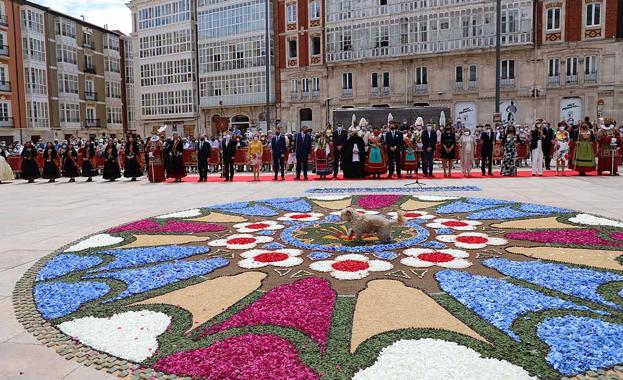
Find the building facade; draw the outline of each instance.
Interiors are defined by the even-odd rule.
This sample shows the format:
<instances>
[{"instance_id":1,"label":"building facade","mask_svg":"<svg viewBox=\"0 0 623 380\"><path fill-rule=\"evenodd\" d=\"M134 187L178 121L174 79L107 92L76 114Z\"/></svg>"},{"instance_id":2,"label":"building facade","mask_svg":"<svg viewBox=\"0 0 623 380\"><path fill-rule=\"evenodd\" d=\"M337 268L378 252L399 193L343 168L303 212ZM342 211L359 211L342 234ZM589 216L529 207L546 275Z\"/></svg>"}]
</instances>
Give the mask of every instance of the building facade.
<instances>
[{"instance_id":1,"label":"building facade","mask_svg":"<svg viewBox=\"0 0 623 380\"><path fill-rule=\"evenodd\" d=\"M134 89L135 128L141 135L147 135L163 126L167 126L167 133L175 132L186 135L194 135L199 132L197 99L196 49L194 0L180 0L157 1L149 0L134 0L127 4L132 13L133 31L131 35Z\"/></svg>"},{"instance_id":2,"label":"building facade","mask_svg":"<svg viewBox=\"0 0 623 380\"><path fill-rule=\"evenodd\" d=\"M274 121L275 85L274 45L269 47L269 79L266 75L266 0L235 0L229 1L207 0L199 0L197 14L200 109L201 124L212 133L216 133L212 120L219 116L229 117L231 125L242 130L253 128L267 129L265 118L266 104L266 86L268 82L270 92L269 97ZM268 32L270 42L275 41L271 22ZM269 1L269 16L272 20L273 3Z\"/></svg>"},{"instance_id":3,"label":"building facade","mask_svg":"<svg viewBox=\"0 0 623 380\"><path fill-rule=\"evenodd\" d=\"M325 58L325 45L324 24L325 20L324 1L320 0L279 0L274 24L277 30L278 58L278 64L279 72L276 80L279 87L278 118L288 131L296 131L302 126L310 127L316 130L322 129L329 121L327 110L328 89L327 84L327 70Z\"/></svg>"},{"instance_id":4,"label":"building facade","mask_svg":"<svg viewBox=\"0 0 623 380\"><path fill-rule=\"evenodd\" d=\"M123 61L120 55L120 32L114 32L30 2L13 0L3 2L1 19L7 20L4 32L0 22L0 35L7 43L4 56L0 53L0 61L6 56L5 66L0 64L0 84L4 67L6 90L10 90L1 101L8 106L0 105L0 138L10 141L39 140L66 139L72 136L97 138L123 135L124 129L121 72Z\"/></svg>"}]
</instances>

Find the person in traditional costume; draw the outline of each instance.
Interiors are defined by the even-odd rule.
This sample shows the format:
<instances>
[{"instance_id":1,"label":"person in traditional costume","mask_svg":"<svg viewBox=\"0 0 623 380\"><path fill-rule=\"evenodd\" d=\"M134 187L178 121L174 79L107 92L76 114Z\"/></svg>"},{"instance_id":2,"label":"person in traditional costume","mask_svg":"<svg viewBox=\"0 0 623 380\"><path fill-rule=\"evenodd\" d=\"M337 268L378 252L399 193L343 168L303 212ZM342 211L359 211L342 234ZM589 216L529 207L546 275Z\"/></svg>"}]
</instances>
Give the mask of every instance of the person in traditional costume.
<instances>
[{"instance_id":1,"label":"person in traditional costume","mask_svg":"<svg viewBox=\"0 0 623 380\"><path fill-rule=\"evenodd\" d=\"M462 171L463 175L467 177L471 177L471 174L474 163L476 147L476 141L475 136L472 135L470 129L466 128L463 132L462 136L459 139L459 143L461 147L460 159Z\"/></svg>"},{"instance_id":2,"label":"person in traditional costume","mask_svg":"<svg viewBox=\"0 0 623 380\"><path fill-rule=\"evenodd\" d=\"M343 158L344 162L343 166L344 174L344 178L365 178L365 172L364 166L365 158L365 145L362 137L362 133L354 127L350 127L348 134L348 138L343 150Z\"/></svg>"},{"instance_id":3,"label":"person in traditional costume","mask_svg":"<svg viewBox=\"0 0 623 380\"><path fill-rule=\"evenodd\" d=\"M380 130L378 127L374 127L372 134L368 139L368 153L365 166L365 174L374 176L372 178L379 178L381 174L385 174L387 172L387 168L385 154L382 143L382 138Z\"/></svg>"},{"instance_id":4,"label":"person in traditional costume","mask_svg":"<svg viewBox=\"0 0 623 380\"><path fill-rule=\"evenodd\" d=\"M517 145L519 142L519 138L516 134L515 126L510 125L507 129L506 133L502 139L503 152L503 156L501 164L501 176L517 176Z\"/></svg>"},{"instance_id":5,"label":"person in traditional costume","mask_svg":"<svg viewBox=\"0 0 623 380\"><path fill-rule=\"evenodd\" d=\"M549 122L546 121L542 123L543 140L544 163L546 170L551 170L551 166L552 150L555 140L554 136L555 132L551 127Z\"/></svg>"},{"instance_id":6,"label":"person in traditional costume","mask_svg":"<svg viewBox=\"0 0 623 380\"><path fill-rule=\"evenodd\" d=\"M174 182L181 182L181 178L186 177L186 169L183 158L183 154L184 150L183 143L181 139L177 133L174 133L172 142L170 146L169 152L169 157L168 161L169 165L167 171L167 178L175 178Z\"/></svg>"},{"instance_id":7,"label":"person in traditional costume","mask_svg":"<svg viewBox=\"0 0 623 380\"><path fill-rule=\"evenodd\" d=\"M21 168L21 177L26 180L30 183L34 183L35 179L40 178L40 171L36 160L38 152L32 143L33 142L27 141L21 153L20 154L22 158Z\"/></svg>"},{"instance_id":8,"label":"person in traditional costume","mask_svg":"<svg viewBox=\"0 0 623 380\"><path fill-rule=\"evenodd\" d=\"M325 132L321 132L318 137L316 141L315 148L315 160L316 174L322 179L326 179L327 175L331 174L333 172L335 174L332 159L332 154L331 145L328 140L328 136L332 135L330 128Z\"/></svg>"},{"instance_id":9,"label":"person in traditional costume","mask_svg":"<svg viewBox=\"0 0 623 380\"><path fill-rule=\"evenodd\" d=\"M262 160L264 148L262 143L259 138L259 136L256 132L253 136L251 141L248 146L247 154L247 158L252 169L253 175L253 181L260 181L260 167L262 163Z\"/></svg>"},{"instance_id":10,"label":"person in traditional costume","mask_svg":"<svg viewBox=\"0 0 623 380\"><path fill-rule=\"evenodd\" d=\"M404 146L402 162L403 160L402 169L406 171L408 176L412 176L412 173L416 170L418 166L416 141L414 135L413 131L408 130L404 138Z\"/></svg>"},{"instance_id":11,"label":"person in traditional costume","mask_svg":"<svg viewBox=\"0 0 623 380\"><path fill-rule=\"evenodd\" d=\"M544 155L545 143L544 145L545 136L543 132L542 125L536 122L530 134L531 165L532 171L532 177L537 175L542 176L543 174L544 159Z\"/></svg>"},{"instance_id":12,"label":"person in traditional costume","mask_svg":"<svg viewBox=\"0 0 623 380\"><path fill-rule=\"evenodd\" d=\"M81 152L82 158L82 176L87 178L87 182L92 182L92 177L97 175L97 170L95 167L95 149L94 144L90 141L86 141L83 147Z\"/></svg>"},{"instance_id":13,"label":"person in traditional costume","mask_svg":"<svg viewBox=\"0 0 623 380\"><path fill-rule=\"evenodd\" d=\"M580 128L575 135L573 143L570 148L570 154L569 169L579 172L579 176L585 176L587 172L596 171L594 143L596 140L594 133L590 128L590 124L584 120L580 126Z\"/></svg>"},{"instance_id":14,"label":"person in traditional costume","mask_svg":"<svg viewBox=\"0 0 623 380\"><path fill-rule=\"evenodd\" d=\"M133 135L129 135L125 145L125 157L124 172L123 174L125 178L131 178L131 181L136 181L137 177L143 176L143 172L140 163L138 159L139 152L139 145Z\"/></svg>"},{"instance_id":15,"label":"person in traditional costume","mask_svg":"<svg viewBox=\"0 0 623 380\"><path fill-rule=\"evenodd\" d=\"M43 154L44 166L43 164L42 178L47 179L49 183L53 183L56 179L60 177L60 171L58 163L59 158L56 149L52 143L49 141L44 150Z\"/></svg>"},{"instance_id":16,"label":"person in traditional costume","mask_svg":"<svg viewBox=\"0 0 623 380\"><path fill-rule=\"evenodd\" d=\"M554 155L556 162L556 175L559 176L560 175L565 176L566 157L569 152L569 143L570 139L569 134L566 130L566 122L562 121L558 125L558 129L555 135L555 146Z\"/></svg>"},{"instance_id":17,"label":"person in traditional costume","mask_svg":"<svg viewBox=\"0 0 623 380\"><path fill-rule=\"evenodd\" d=\"M618 153L619 152L612 148L619 148L620 150L622 140L618 130L616 128L616 121L609 118L607 119L603 119L603 123L598 134L599 149L598 164L598 174L600 175L604 172L609 172L611 175L618 176L619 157Z\"/></svg>"},{"instance_id":18,"label":"person in traditional costume","mask_svg":"<svg viewBox=\"0 0 623 380\"><path fill-rule=\"evenodd\" d=\"M390 112L388 116L388 122L390 130L385 135L385 142L388 160L388 178L392 178L395 170L398 179L401 179L401 158L404 147L404 138L402 132L397 130L397 125Z\"/></svg>"},{"instance_id":19,"label":"person in traditional costume","mask_svg":"<svg viewBox=\"0 0 623 380\"><path fill-rule=\"evenodd\" d=\"M444 177L451 177L452 173L453 162L456 158L456 135L452 130L452 126L448 124L444 129L440 137L441 149L441 157L442 165L444 173Z\"/></svg>"},{"instance_id":20,"label":"person in traditional costume","mask_svg":"<svg viewBox=\"0 0 623 380\"><path fill-rule=\"evenodd\" d=\"M0 183L2 183L2 181L11 181L15 179L14 174L12 169L6 160L6 153L4 147L0 146Z\"/></svg>"},{"instance_id":21,"label":"person in traditional costume","mask_svg":"<svg viewBox=\"0 0 623 380\"><path fill-rule=\"evenodd\" d=\"M102 153L102 157L104 158L103 179L113 182L117 179L121 177L120 167L118 160L118 153L117 148L112 139L109 139L107 144L104 149Z\"/></svg>"},{"instance_id":22,"label":"person in traditional costume","mask_svg":"<svg viewBox=\"0 0 623 380\"><path fill-rule=\"evenodd\" d=\"M161 140L157 135L153 135L149 141L148 148L148 158L147 162L148 162L147 172L149 181L155 183L161 182L165 181L165 171L163 155L163 144Z\"/></svg>"},{"instance_id":23,"label":"person in traditional costume","mask_svg":"<svg viewBox=\"0 0 623 380\"><path fill-rule=\"evenodd\" d=\"M68 182L75 182L75 177L80 175L77 161L78 157L78 154L73 144L70 143L64 153L62 158L63 162L63 173L64 177L70 178Z\"/></svg>"}]
</instances>

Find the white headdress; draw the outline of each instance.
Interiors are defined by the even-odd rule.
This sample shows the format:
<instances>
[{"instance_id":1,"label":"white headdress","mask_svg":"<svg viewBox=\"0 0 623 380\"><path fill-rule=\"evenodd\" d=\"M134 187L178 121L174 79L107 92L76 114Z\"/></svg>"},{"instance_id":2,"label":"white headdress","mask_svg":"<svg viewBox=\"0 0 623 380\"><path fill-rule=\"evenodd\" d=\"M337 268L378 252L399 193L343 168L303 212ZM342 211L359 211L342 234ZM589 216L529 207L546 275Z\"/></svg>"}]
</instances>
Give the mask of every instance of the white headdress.
<instances>
[{"instance_id":1,"label":"white headdress","mask_svg":"<svg viewBox=\"0 0 623 380\"><path fill-rule=\"evenodd\" d=\"M424 126L424 122L422 117L417 117L415 124L415 126Z\"/></svg>"}]
</instances>

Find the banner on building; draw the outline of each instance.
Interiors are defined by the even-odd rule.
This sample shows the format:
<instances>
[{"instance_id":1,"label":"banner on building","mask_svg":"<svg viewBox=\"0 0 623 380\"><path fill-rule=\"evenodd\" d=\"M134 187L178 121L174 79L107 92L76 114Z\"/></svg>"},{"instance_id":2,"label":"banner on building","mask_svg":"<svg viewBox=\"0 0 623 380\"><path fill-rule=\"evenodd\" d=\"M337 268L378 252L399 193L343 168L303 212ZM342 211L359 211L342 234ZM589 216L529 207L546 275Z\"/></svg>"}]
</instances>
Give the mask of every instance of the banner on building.
<instances>
[{"instance_id":1,"label":"banner on building","mask_svg":"<svg viewBox=\"0 0 623 380\"><path fill-rule=\"evenodd\" d=\"M505 100L500 103L500 111L502 115L502 120L501 122L505 125L514 125L517 121L518 111L517 100Z\"/></svg>"},{"instance_id":2,"label":"banner on building","mask_svg":"<svg viewBox=\"0 0 623 380\"><path fill-rule=\"evenodd\" d=\"M476 103L472 102L457 102L455 105L455 115L454 119L457 124L460 123L463 127L467 127L474 130L478 122L477 115L477 108Z\"/></svg>"},{"instance_id":3,"label":"banner on building","mask_svg":"<svg viewBox=\"0 0 623 380\"><path fill-rule=\"evenodd\" d=\"M582 100L579 98L567 98L561 100L560 105L560 119L566 121L570 124L577 124L583 120L582 113Z\"/></svg>"}]
</instances>

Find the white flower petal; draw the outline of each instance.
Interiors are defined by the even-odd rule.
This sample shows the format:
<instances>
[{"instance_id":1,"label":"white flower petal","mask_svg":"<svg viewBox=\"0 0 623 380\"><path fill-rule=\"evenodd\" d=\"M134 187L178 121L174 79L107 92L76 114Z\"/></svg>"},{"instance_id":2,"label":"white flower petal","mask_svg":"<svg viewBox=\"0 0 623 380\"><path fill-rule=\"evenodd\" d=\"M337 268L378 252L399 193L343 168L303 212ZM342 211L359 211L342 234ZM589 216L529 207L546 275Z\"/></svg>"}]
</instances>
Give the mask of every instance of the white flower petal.
<instances>
[{"instance_id":1,"label":"white flower petal","mask_svg":"<svg viewBox=\"0 0 623 380\"><path fill-rule=\"evenodd\" d=\"M368 263L370 267L367 269L370 271L385 271L390 270L394 267L393 266L390 262L381 260L369 260Z\"/></svg>"},{"instance_id":2,"label":"white flower petal","mask_svg":"<svg viewBox=\"0 0 623 380\"><path fill-rule=\"evenodd\" d=\"M487 244L489 245L493 245L497 246L500 245L504 245L508 243L508 241L502 238L491 237L487 238L489 239Z\"/></svg>"},{"instance_id":3,"label":"white flower petal","mask_svg":"<svg viewBox=\"0 0 623 380\"><path fill-rule=\"evenodd\" d=\"M351 197L347 195L346 196L342 195L325 195L323 196L309 196L308 198L312 200L327 201L332 201L341 200Z\"/></svg>"},{"instance_id":4,"label":"white flower petal","mask_svg":"<svg viewBox=\"0 0 623 380\"><path fill-rule=\"evenodd\" d=\"M459 242L455 242L454 245L459 248L471 250L478 249L482 249L486 247L487 245L486 243L478 244L463 243Z\"/></svg>"},{"instance_id":5,"label":"white flower petal","mask_svg":"<svg viewBox=\"0 0 623 380\"><path fill-rule=\"evenodd\" d=\"M605 226L618 227L623 228L623 222L618 221L586 214L579 214L569 219L569 221L574 223L586 225L599 226Z\"/></svg>"},{"instance_id":6,"label":"white flower petal","mask_svg":"<svg viewBox=\"0 0 623 380\"><path fill-rule=\"evenodd\" d=\"M334 259L336 261L352 260L361 261L367 261L370 259L366 256L361 254L345 254L339 256Z\"/></svg>"},{"instance_id":7,"label":"white flower petal","mask_svg":"<svg viewBox=\"0 0 623 380\"><path fill-rule=\"evenodd\" d=\"M73 245L65 250L64 252L76 252L91 248L96 248L114 245L123 242L124 239L121 237L116 237L109 234L97 234L99 235L94 235L78 243Z\"/></svg>"},{"instance_id":8,"label":"white flower petal","mask_svg":"<svg viewBox=\"0 0 623 380\"><path fill-rule=\"evenodd\" d=\"M187 210L158 216L155 218L159 219L178 218L183 218L196 217L201 215L201 211L198 209L190 209L192 210Z\"/></svg>"},{"instance_id":9,"label":"white flower petal","mask_svg":"<svg viewBox=\"0 0 623 380\"><path fill-rule=\"evenodd\" d=\"M427 261L421 260L419 258L415 257L408 257L400 260L401 263L408 266L422 268L431 267L435 265L435 263Z\"/></svg>"},{"instance_id":10,"label":"white flower petal","mask_svg":"<svg viewBox=\"0 0 623 380\"><path fill-rule=\"evenodd\" d=\"M243 268L249 269L253 269L265 267L266 266L270 264L268 263L267 263L256 261L252 258L245 258L247 259L240 260L238 263L239 266Z\"/></svg>"},{"instance_id":11,"label":"white flower petal","mask_svg":"<svg viewBox=\"0 0 623 380\"><path fill-rule=\"evenodd\" d=\"M325 261L320 261L314 262L310 265L310 269L321 272L329 272L333 271L332 264L336 263L335 262L334 260L323 260Z\"/></svg>"},{"instance_id":12,"label":"white flower petal","mask_svg":"<svg viewBox=\"0 0 623 380\"><path fill-rule=\"evenodd\" d=\"M268 263L270 265L280 267L291 267L299 265L303 263L303 259L299 257L290 257L284 260Z\"/></svg>"},{"instance_id":13,"label":"white flower petal","mask_svg":"<svg viewBox=\"0 0 623 380\"><path fill-rule=\"evenodd\" d=\"M456 236L454 235L439 235L435 237L437 238L436 239L442 242L444 242L451 243L456 241Z\"/></svg>"},{"instance_id":14,"label":"white flower petal","mask_svg":"<svg viewBox=\"0 0 623 380\"><path fill-rule=\"evenodd\" d=\"M465 258L469 257L469 253L461 250L453 249L445 249L438 251L444 253L449 254L456 258Z\"/></svg>"},{"instance_id":15,"label":"white flower petal","mask_svg":"<svg viewBox=\"0 0 623 380\"><path fill-rule=\"evenodd\" d=\"M331 276L337 279L342 280L357 280L362 279L368 276L369 272L367 269L366 270L362 270L351 272L353 271L346 271L334 270L331 272Z\"/></svg>"},{"instance_id":16,"label":"white flower petal","mask_svg":"<svg viewBox=\"0 0 623 380\"><path fill-rule=\"evenodd\" d=\"M436 201L453 200L457 199L460 197L448 196L426 195L423 195L421 196L415 196L415 198L416 198L423 201Z\"/></svg>"},{"instance_id":17,"label":"white flower petal","mask_svg":"<svg viewBox=\"0 0 623 380\"><path fill-rule=\"evenodd\" d=\"M473 264L472 263L466 260L461 258L458 258L451 261L445 262L436 263L436 265L441 267L453 269L460 269L469 267Z\"/></svg>"},{"instance_id":18,"label":"white flower petal","mask_svg":"<svg viewBox=\"0 0 623 380\"><path fill-rule=\"evenodd\" d=\"M227 244L227 240L225 239L219 239L217 240L216 240L208 242L208 245L211 246L226 246Z\"/></svg>"},{"instance_id":19,"label":"white flower petal","mask_svg":"<svg viewBox=\"0 0 623 380\"><path fill-rule=\"evenodd\" d=\"M436 251L435 250L428 248L411 248L406 250L402 253L408 256L416 256L420 254L428 253L432 253Z\"/></svg>"}]
</instances>

